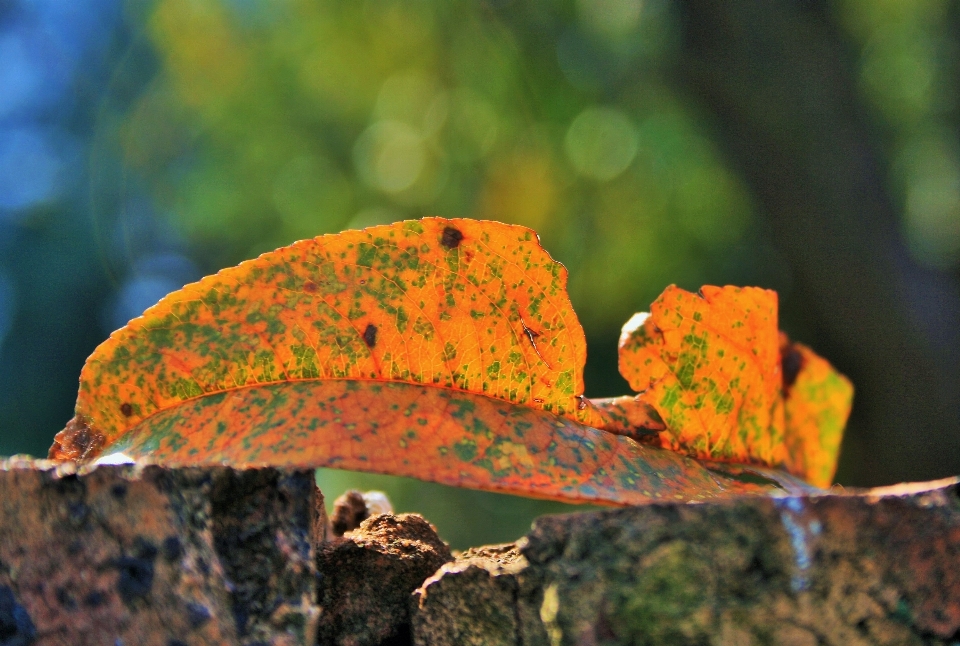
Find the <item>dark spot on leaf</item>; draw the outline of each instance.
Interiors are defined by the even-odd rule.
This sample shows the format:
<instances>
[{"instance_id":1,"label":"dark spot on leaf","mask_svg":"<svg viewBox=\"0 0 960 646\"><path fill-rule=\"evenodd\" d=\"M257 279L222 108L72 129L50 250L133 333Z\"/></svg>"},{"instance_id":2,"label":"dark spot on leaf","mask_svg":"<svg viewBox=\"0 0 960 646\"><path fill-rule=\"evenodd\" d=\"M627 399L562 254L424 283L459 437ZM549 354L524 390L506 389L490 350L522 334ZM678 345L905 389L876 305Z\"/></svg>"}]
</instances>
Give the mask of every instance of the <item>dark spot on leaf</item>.
<instances>
[{"instance_id":1,"label":"dark spot on leaf","mask_svg":"<svg viewBox=\"0 0 960 646\"><path fill-rule=\"evenodd\" d=\"M110 488L111 495L115 498L119 500L125 498L128 489L126 483L116 483Z\"/></svg>"},{"instance_id":2,"label":"dark spot on leaf","mask_svg":"<svg viewBox=\"0 0 960 646\"><path fill-rule=\"evenodd\" d=\"M368 324L365 329L363 333L363 339L367 346L371 348L375 346L376 342L377 332L377 327L372 324Z\"/></svg>"},{"instance_id":3,"label":"dark spot on leaf","mask_svg":"<svg viewBox=\"0 0 960 646\"><path fill-rule=\"evenodd\" d=\"M36 629L29 615L24 607L18 603L12 589L5 585L0 587L0 644L7 646L26 646L34 641L36 637Z\"/></svg>"},{"instance_id":4,"label":"dark spot on leaf","mask_svg":"<svg viewBox=\"0 0 960 646\"><path fill-rule=\"evenodd\" d=\"M142 558L152 560L158 555L158 549L152 542L142 537L137 537L134 542L134 547L136 555Z\"/></svg>"},{"instance_id":5,"label":"dark spot on leaf","mask_svg":"<svg viewBox=\"0 0 960 646\"><path fill-rule=\"evenodd\" d=\"M308 293L313 293L317 291L318 287L315 283L311 281L307 281L303 287L304 291Z\"/></svg>"},{"instance_id":6,"label":"dark spot on leaf","mask_svg":"<svg viewBox=\"0 0 960 646\"><path fill-rule=\"evenodd\" d=\"M445 227L442 234L441 243L446 248L451 249L458 248L464 236L461 231L453 227Z\"/></svg>"},{"instance_id":7,"label":"dark spot on leaf","mask_svg":"<svg viewBox=\"0 0 960 646\"><path fill-rule=\"evenodd\" d=\"M133 409L130 403L123 403L120 407L120 412L126 417L130 417L133 413Z\"/></svg>"},{"instance_id":8,"label":"dark spot on leaf","mask_svg":"<svg viewBox=\"0 0 960 646\"><path fill-rule=\"evenodd\" d=\"M803 366L803 356L792 343L784 346L781 351L782 382L784 395L788 397L790 389L795 382L799 373Z\"/></svg>"},{"instance_id":9,"label":"dark spot on leaf","mask_svg":"<svg viewBox=\"0 0 960 646\"><path fill-rule=\"evenodd\" d=\"M234 620L238 631L241 635L246 635L247 631L247 625L249 622L249 613L243 605L235 603L234 602L233 609Z\"/></svg>"}]
</instances>

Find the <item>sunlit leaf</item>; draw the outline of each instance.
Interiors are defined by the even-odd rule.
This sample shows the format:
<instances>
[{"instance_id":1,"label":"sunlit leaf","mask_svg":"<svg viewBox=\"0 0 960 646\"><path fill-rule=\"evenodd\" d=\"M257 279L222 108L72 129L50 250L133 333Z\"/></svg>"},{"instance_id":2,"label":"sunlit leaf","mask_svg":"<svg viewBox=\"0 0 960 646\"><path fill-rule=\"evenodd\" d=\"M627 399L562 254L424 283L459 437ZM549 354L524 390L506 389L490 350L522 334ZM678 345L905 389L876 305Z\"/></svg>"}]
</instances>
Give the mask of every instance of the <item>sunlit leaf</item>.
<instances>
[{"instance_id":1,"label":"sunlit leaf","mask_svg":"<svg viewBox=\"0 0 960 646\"><path fill-rule=\"evenodd\" d=\"M712 472L688 458L598 429L628 431L657 428L649 409L630 399L595 406L583 397L584 336L565 291L566 271L539 246L535 233L523 227L467 220L426 219L305 240L214 275L172 294L113 335L94 352L83 369L75 418L55 441L50 457L84 461L104 452L145 458L168 465L227 463L237 465L329 466L411 476L451 484L553 498L626 504L665 497L692 499L763 489Z\"/></svg>"},{"instance_id":2,"label":"sunlit leaf","mask_svg":"<svg viewBox=\"0 0 960 646\"><path fill-rule=\"evenodd\" d=\"M777 328L777 298L774 292L757 288L703 287L702 296L671 286L652 304L649 316L633 318L625 327L620 344L620 371L632 388L641 393L641 399L657 409L667 426L664 444L676 450L685 450L706 458L754 457L767 464L781 463L783 456L782 420L774 421L779 383L779 340Z\"/></svg>"},{"instance_id":3,"label":"sunlit leaf","mask_svg":"<svg viewBox=\"0 0 960 646\"><path fill-rule=\"evenodd\" d=\"M704 287L695 295L671 285L652 305L650 314L638 314L625 325L620 343L620 372L639 393L636 400L655 409L667 426L653 443L700 458L781 467L819 486L828 486L834 472L842 433L852 400L852 386L806 346L791 343L777 329L777 293L754 287Z\"/></svg>"},{"instance_id":4,"label":"sunlit leaf","mask_svg":"<svg viewBox=\"0 0 960 646\"><path fill-rule=\"evenodd\" d=\"M853 387L847 378L840 374L824 359L802 344L790 341L782 334L783 391L785 423L786 469L805 478L809 483L826 488L832 481L835 471L844 428L852 406Z\"/></svg>"},{"instance_id":5,"label":"sunlit leaf","mask_svg":"<svg viewBox=\"0 0 960 646\"><path fill-rule=\"evenodd\" d=\"M609 504L638 504L660 499L704 500L728 495L769 490L708 469L682 454L649 446L533 408L448 388L366 380L310 380L259 386L195 398L150 417L119 439L110 450L134 459L143 458L173 466L200 464L277 465L313 468L321 466L412 477L444 484L543 498Z\"/></svg>"},{"instance_id":6,"label":"sunlit leaf","mask_svg":"<svg viewBox=\"0 0 960 646\"><path fill-rule=\"evenodd\" d=\"M590 422L589 411L580 411L586 348L583 334L565 291L566 271L537 244L535 234L526 228L466 220L427 219L304 240L206 278L172 294L110 337L90 358L82 373L77 412L109 442L142 420L183 400L252 385L314 379L384 379L435 385L480 393Z\"/></svg>"}]
</instances>

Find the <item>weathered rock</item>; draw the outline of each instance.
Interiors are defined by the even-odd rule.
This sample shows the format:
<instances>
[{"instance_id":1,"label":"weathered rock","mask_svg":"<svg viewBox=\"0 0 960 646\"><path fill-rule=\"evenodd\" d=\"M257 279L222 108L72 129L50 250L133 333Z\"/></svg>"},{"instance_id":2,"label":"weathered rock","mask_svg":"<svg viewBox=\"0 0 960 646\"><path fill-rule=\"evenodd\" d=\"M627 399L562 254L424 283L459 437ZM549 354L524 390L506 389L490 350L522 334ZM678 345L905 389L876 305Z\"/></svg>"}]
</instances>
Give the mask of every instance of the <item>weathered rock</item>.
<instances>
[{"instance_id":1,"label":"weathered rock","mask_svg":"<svg viewBox=\"0 0 960 646\"><path fill-rule=\"evenodd\" d=\"M415 644L500 644L547 645L638 644L785 645L951 644L960 639L960 501L956 480L856 493L806 497L754 498L699 505L657 505L538 519L531 534L519 543L520 556L503 566L468 555L445 567L422 588L413 624Z\"/></svg>"},{"instance_id":2,"label":"weathered rock","mask_svg":"<svg viewBox=\"0 0 960 646\"><path fill-rule=\"evenodd\" d=\"M346 536L323 542L328 529L311 471L205 469L105 466L78 475L67 466L13 459L0 463L0 646L112 644L174 646L185 644L289 645L314 643L339 645L462 644L545 646L619 644L953 645L960 640L960 479L892 488L804 497L750 498L701 505L667 504L542 518L519 544L470 549L455 560L429 524L417 515L373 515Z\"/></svg>"},{"instance_id":3,"label":"weathered rock","mask_svg":"<svg viewBox=\"0 0 960 646\"><path fill-rule=\"evenodd\" d=\"M159 467L103 466L84 474L72 473L69 464L56 469L52 463L11 459L0 464L0 644L170 646L185 644L312 644L316 620L313 532L316 515L313 472L260 469L237 471L227 468L164 469Z\"/></svg>"},{"instance_id":4,"label":"weathered rock","mask_svg":"<svg viewBox=\"0 0 960 646\"><path fill-rule=\"evenodd\" d=\"M521 618L519 613L531 605L519 603L518 594L519 587L517 575L527 569L529 564L515 544L471 548L460 555L454 562L445 564L415 592L415 606L412 625L414 638L417 643L435 646L506 646L521 643Z\"/></svg>"},{"instance_id":5,"label":"weathered rock","mask_svg":"<svg viewBox=\"0 0 960 646\"><path fill-rule=\"evenodd\" d=\"M318 643L348 646L376 645L392 638L397 643L409 641L410 601L412 592L444 563L452 559L448 546L442 542L431 525L417 514L384 514L372 516L362 522L359 528L318 546L317 563L321 612L318 628Z\"/></svg>"}]
</instances>

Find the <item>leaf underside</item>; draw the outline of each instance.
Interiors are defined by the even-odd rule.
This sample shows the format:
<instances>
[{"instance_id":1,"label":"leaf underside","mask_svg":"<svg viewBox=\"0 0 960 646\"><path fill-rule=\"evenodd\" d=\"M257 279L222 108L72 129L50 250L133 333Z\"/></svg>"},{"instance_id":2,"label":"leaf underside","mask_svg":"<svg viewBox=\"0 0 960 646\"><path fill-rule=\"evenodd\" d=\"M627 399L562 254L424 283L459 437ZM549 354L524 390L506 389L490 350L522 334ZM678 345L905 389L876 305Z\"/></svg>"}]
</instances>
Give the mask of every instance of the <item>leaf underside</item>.
<instances>
[{"instance_id":1,"label":"leaf underside","mask_svg":"<svg viewBox=\"0 0 960 646\"><path fill-rule=\"evenodd\" d=\"M674 452L655 448L548 413L497 399L448 389L400 383L351 380L326 380L256 386L193 399L147 419L109 448L109 452L169 465L224 464L251 466L331 467L413 477L445 484L551 499L600 504L638 504L661 500L708 500L732 495L767 492L771 488L749 484L709 471L694 460Z\"/></svg>"}]
</instances>

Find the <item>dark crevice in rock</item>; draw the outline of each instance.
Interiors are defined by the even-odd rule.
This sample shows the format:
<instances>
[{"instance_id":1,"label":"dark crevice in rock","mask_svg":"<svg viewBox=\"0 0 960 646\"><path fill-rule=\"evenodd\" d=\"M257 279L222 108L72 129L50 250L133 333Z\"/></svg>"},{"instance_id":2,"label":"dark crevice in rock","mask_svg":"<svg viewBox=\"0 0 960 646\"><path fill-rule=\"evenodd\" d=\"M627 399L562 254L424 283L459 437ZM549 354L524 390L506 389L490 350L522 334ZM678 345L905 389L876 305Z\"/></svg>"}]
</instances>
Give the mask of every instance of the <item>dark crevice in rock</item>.
<instances>
[{"instance_id":1,"label":"dark crevice in rock","mask_svg":"<svg viewBox=\"0 0 960 646\"><path fill-rule=\"evenodd\" d=\"M409 622L399 626L396 632L385 639L376 646L413 646L413 641Z\"/></svg>"},{"instance_id":2,"label":"dark crevice in rock","mask_svg":"<svg viewBox=\"0 0 960 646\"><path fill-rule=\"evenodd\" d=\"M291 557L296 561L309 562L312 557L312 538L306 531L313 526L313 484L302 478L291 478L274 468L246 472L227 470L213 481L211 493L211 524L216 550L231 586L231 594L234 617L238 633L242 636L255 636L268 630L265 624L285 621L280 615L286 607L294 608L301 604L304 591L298 578L289 572ZM279 523L289 523L292 530L285 544L277 540L276 530ZM296 622L301 620L295 613L289 620Z\"/></svg>"},{"instance_id":3,"label":"dark crevice in rock","mask_svg":"<svg viewBox=\"0 0 960 646\"><path fill-rule=\"evenodd\" d=\"M18 601L11 588L0 584L0 646L26 646L32 643L36 636L36 629L30 616L27 611Z\"/></svg>"},{"instance_id":4,"label":"dark crevice in rock","mask_svg":"<svg viewBox=\"0 0 960 646\"><path fill-rule=\"evenodd\" d=\"M231 584L231 596L234 616L238 633L242 636L249 634L251 617L269 615L273 598L269 585L270 574L279 564L279 559L269 535L265 535L261 509L267 506L263 500L252 503L258 490L266 493L270 478L269 474L255 473L245 476L229 473L218 479L212 490L212 528L216 550L227 577Z\"/></svg>"},{"instance_id":5,"label":"dark crevice in rock","mask_svg":"<svg viewBox=\"0 0 960 646\"><path fill-rule=\"evenodd\" d=\"M117 579L117 590L122 600L129 604L146 597L150 593L154 578L154 562L159 551L150 541L141 537L136 537L132 554L118 558L111 562L110 566L117 569L119 575Z\"/></svg>"},{"instance_id":6,"label":"dark crevice in rock","mask_svg":"<svg viewBox=\"0 0 960 646\"><path fill-rule=\"evenodd\" d=\"M513 620L514 622L514 640L517 646L524 646L524 639L523 635L519 585L514 581L511 591L512 593L512 601L514 612Z\"/></svg>"}]
</instances>

